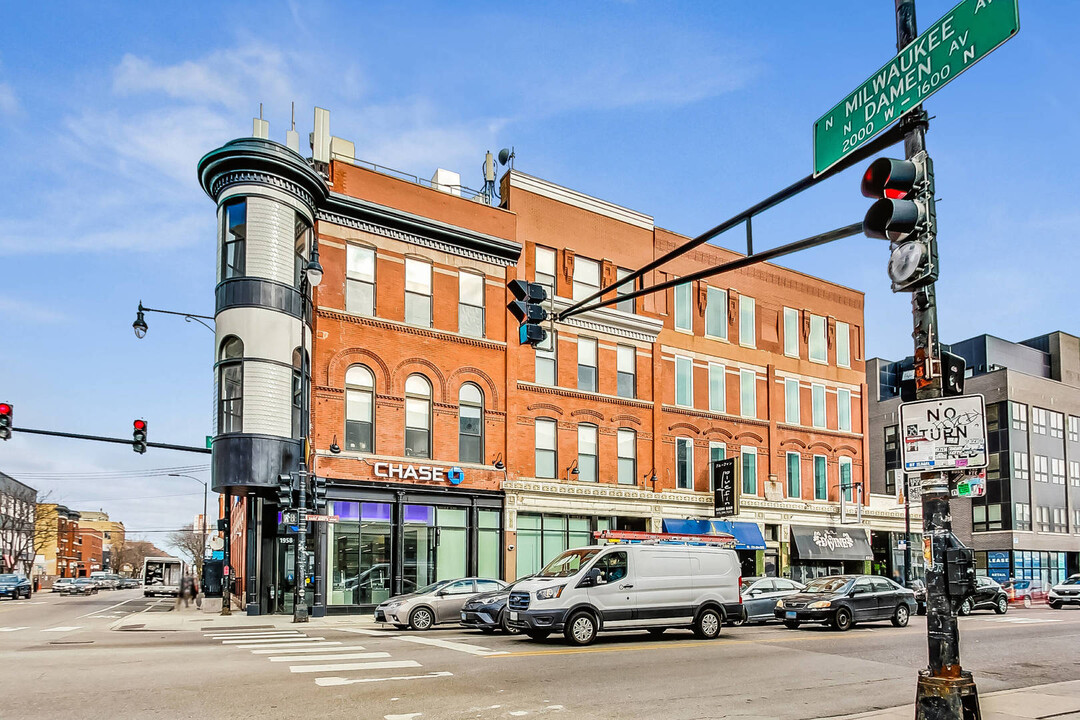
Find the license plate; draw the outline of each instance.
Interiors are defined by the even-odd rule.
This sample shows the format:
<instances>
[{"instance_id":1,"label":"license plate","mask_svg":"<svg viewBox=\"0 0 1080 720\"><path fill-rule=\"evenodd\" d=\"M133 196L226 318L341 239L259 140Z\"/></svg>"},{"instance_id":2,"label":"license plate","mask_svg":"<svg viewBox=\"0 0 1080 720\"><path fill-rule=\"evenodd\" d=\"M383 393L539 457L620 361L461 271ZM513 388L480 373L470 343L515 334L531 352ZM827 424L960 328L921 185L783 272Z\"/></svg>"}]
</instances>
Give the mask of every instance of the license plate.
<instances>
[{"instance_id":1,"label":"license plate","mask_svg":"<svg viewBox=\"0 0 1080 720\"><path fill-rule=\"evenodd\" d=\"M797 613L793 611L788 611L785 613L785 617L789 619L794 619L797 617Z\"/></svg>"},{"instance_id":2,"label":"license plate","mask_svg":"<svg viewBox=\"0 0 1080 720\"><path fill-rule=\"evenodd\" d=\"M511 611L509 615L509 619L513 621L517 621L518 619L518 613L515 611Z\"/></svg>"}]
</instances>

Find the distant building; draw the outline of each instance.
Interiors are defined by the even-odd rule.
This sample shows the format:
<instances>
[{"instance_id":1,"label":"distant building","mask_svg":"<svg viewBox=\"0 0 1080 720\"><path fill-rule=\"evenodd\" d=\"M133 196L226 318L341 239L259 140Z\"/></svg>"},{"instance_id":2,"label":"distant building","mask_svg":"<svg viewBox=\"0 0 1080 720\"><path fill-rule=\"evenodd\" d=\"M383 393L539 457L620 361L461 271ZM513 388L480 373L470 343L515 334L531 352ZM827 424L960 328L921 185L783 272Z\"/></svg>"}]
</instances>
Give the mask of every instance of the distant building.
<instances>
[{"instance_id":1,"label":"distant building","mask_svg":"<svg viewBox=\"0 0 1080 720\"><path fill-rule=\"evenodd\" d=\"M39 537L41 546L38 552L46 575L53 578L60 577L79 577L82 538L79 532L80 513L57 503L38 503L35 521L35 532Z\"/></svg>"},{"instance_id":2,"label":"distant building","mask_svg":"<svg viewBox=\"0 0 1080 720\"><path fill-rule=\"evenodd\" d=\"M103 549L104 539L101 531L80 526L78 531L79 539L78 549L79 557L76 577L88 577L92 572L105 570L103 555Z\"/></svg>"},{"instance_id":3,"label":"distant building","mask_svg":"<svg viewBox=\"0 0 1080 720\"><path fill-rule=\"evenodd\" d=\"M112 572L118 572L118 568L113 567L112 558L113 546L123 547L126 536L123 522L110 520L108 513L101 511L80 511L80 528L86 528L98 531L102 534L102 569L108 570Z\"/></svg>"},{"instance_id":4,"label":"distant building","mask_svg":"<svg viewBox=\"0 0 1080 720\"><path fill-rule=\"evenodd\" d=\"M1000 580L1018 576L1052 583L1080 570L1080 338L1060 331L1016 343L985 334L944 347L967 361L965 393L984 395L987 414L989 465L986 472L986 496L972 499L952 499L953 532L966 544L975 549L978 572ZM912 357L893 362L875 358L867 362L867 378L871 400L869 413L871 484L874 493L894 493L903 479L898 414L901 393L914 378Z\"/></svg>"},{"instance_id":5,"label":"distant building","mask_svg":"<svg viewBox=\"0 0 1080 720\"><path fill-rule=\"evenodd\" d=\"M3 473L0 473L0 572L17 572L31 575L34 557L34 527L37 498L36 490Z\"/></svg>"}]
</instances>

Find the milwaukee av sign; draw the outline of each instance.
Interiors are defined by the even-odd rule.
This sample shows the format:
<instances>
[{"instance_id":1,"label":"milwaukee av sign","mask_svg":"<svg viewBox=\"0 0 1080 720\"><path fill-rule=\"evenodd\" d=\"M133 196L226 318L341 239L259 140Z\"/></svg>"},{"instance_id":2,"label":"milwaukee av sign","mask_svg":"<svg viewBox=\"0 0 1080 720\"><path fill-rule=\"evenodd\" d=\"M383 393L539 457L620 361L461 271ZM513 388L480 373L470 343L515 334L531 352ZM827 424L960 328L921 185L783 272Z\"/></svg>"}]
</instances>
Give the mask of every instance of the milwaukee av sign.
<instances>
[{"instance_id":1,"label":"milwaukee av sign","mask_svg":"<svg viewBox=\"0 0 1080 720\"><path fill-rule=\"evenodd\" d=\"M814 175L818 176L879 133L1015 34L1019 27L1017 0L964 0L903 49L900 53L817 121L813 129Z\"/></svg>"}]
</instances>

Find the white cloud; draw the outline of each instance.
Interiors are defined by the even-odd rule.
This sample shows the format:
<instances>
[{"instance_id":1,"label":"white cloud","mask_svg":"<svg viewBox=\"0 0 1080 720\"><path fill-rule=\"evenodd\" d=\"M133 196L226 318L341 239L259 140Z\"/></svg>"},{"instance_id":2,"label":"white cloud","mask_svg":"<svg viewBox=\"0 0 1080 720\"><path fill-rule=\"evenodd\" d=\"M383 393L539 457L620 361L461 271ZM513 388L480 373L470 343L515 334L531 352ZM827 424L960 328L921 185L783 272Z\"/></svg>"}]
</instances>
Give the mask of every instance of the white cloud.
<instances>
[{"instance_id":1,"label":"white cloud","mask_svg":"<svg viewBox=\"0 0 1080 720\"><path fill-rule=\"evenodd\" d=\"M0 315L4 315L11 322L21 321L25 323L44 324L52 324L68 322L70 318L65 314L35 303L2 296L0 296Z\"/></svg>"},{"instance_id":2,"label":"white cloud","mask_svg":"<svg viewBox=\"0 0 1080 720\"><path fill-rule=\"evenodd\" d=\"M10 85L6 83L0 83L0 115L14 115L18 113L20 109L20 103L14 91Z\"/></svg>"}]
</instances>

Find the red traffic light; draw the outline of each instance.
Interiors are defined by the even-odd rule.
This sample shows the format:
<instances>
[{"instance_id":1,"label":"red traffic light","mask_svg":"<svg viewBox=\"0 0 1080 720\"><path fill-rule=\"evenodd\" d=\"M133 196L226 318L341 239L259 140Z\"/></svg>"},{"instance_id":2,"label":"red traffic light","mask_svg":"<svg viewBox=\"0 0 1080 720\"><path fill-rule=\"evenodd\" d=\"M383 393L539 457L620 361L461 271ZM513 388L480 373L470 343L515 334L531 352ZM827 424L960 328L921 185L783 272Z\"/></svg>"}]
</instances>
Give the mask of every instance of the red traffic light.
<instances>
[{"instance_id":1,"label":"red traffic light","mask_svg":"<svg viewBox=\"0 0 1080 720\"><path fill-rule=\"evenodd\" d=\"M0 415L10 415L12 411L11 405L6 403L0 403Z\"/></svg>"},{"instance_id":2,"label":"red traffic light","mask_svg":"<svg viewBox=\"0 0 1080 720\"><path fill-rule=\"evenodd\" d=\"M869 166L864 174L861 185L861 192L865 197L891 199L905 199L911 194L915 186L921 179L920 169L914 162L888 158L878 158Z\"/></svg>"},{"instance_id":3,"label":"red traffic light","mask_svg":"<svg viewBox=\"0 0 1080 720\"><path fill-rule=\"evenodd\" d=\"M133 422L134 429L139 430L146 430L146 420L138 419Z\"/></svg>"}]
</instances>

